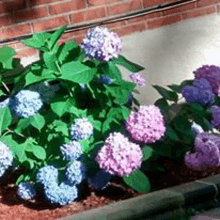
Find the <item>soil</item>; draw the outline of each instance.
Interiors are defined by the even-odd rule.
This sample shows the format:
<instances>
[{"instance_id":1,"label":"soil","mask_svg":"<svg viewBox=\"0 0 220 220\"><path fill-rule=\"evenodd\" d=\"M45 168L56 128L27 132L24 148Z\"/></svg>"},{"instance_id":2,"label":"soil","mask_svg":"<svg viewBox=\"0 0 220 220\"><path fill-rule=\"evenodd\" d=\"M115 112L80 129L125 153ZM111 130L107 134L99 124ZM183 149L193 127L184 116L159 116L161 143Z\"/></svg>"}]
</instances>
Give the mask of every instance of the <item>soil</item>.
<instances>
[{"instance_id":1,"label":"soil","mask_svg":"<svg viewBox=\"0 0 220 220\"><path fill-rule=\"evenodd\" d=\"M3 220L42 220L56 220L76 213L110 204L122 200L143 195L142 193L138 193L131 189L123 186L123 179L116 177L112 178L110 185L105 189L101 191L97 191L89 188L88 186L84 186L80 200L78 201L63 207L55 207L45 203L42 196L39 196L35 201L29 202L25 202L17 198L16 194L16 190L13 185L14 176L10 176L4 181L0 183L0 219ZM220 174L220 168L208 169L205 172L192 170L186 167L183 161L178 162L165 158L160 161L166 171L164 172L146 172L152 186L152 191L163 189L169 187L178 185L207 177L213 175Z\"/></svg>"}]
</instances>

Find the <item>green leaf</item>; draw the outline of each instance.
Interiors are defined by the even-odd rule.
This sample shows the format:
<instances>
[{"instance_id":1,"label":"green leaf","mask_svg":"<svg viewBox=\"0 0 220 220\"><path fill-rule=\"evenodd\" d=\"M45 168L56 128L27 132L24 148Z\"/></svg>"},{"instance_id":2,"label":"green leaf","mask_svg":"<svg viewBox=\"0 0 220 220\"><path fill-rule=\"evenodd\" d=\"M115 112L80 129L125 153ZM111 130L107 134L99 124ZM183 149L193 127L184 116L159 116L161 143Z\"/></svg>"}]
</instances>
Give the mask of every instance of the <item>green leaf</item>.
<instances>
[{"instance_id":1,"label":"green leaf","mask_svg":"<svg viewBox=\"0 0 220 220\"><path fill-rule=\"evenodd\" d=\"M65 31L67 27L67 25L64 26L57 30L52 34L48 43L49 49L52 50L54 46L57 42L61 36Z\"/></svg>"},{"instance_id":2,"label":"green leaf","mask_svg":"<svg viewBox=\"0 0 220 220\"><path fill-rule=\"evenodd\" d=\"M168 90L162 87L157 85L153 85L153 86L160 94L162 96L166 99L177 102L178 100L178 95L174 92L170 90Z\"/></svg>"},{"instance_id":3,"label":"green leaf","mask_svg":"<svg viewBox=\"0 0 220 220\"><path fill-rule=\"evenodd\" d=\"M29 47L35 48L44 52L48 51L48 48L46 47L46 43L48 39L51 35L52 34L46 33L35 33L31 38L24 40L21 41L23 44Z\"/></svg>"},{"instance_id":4,"label":"green leaf","mask_svg":"<svg viewBox=\"0 0 220 220\"><path fill-rule=\"evenodd\" d=\"M179 118L174 118L172 124L173 124L175 129L183 134L187 135L188 133L188 135L191 134L191 124L188 118L186 117L177 117Z\"/></svg>"},{"instance_id":5,"label":"green leaf","mask_svg":"<svg viewBox=\"0 0 220 220\"><path fill-rule=\"evenodd\" d=\"M25 143L21 144L17 144L16 149L15 147L13 151L17 157L19 162L22 163L25 161L26 161L27 157L25 152L27 145L26 141Z\"/></svg>"},{"instance_id":6,"label":"green leaf","mask_svg":"<svg viewBox=\"0 0 220 220\"><path fill-rule=\"evenodd\" d=\"M74 41L70 41L72 42L68 42L60 46L58 54L58 61L62 64L68 56L71 50L72 51L74 49L78 48L78 44Z\"/></svg>"},{"instance_id":7,"label":"green leaf","mask_svg":"<svg viewBox=\"0 0 220 220\"><path fill-rule=\"evenodd\" d=\"M90 82L92 80L96 73L96 68L91 68L85 65L78 61L73 61L63 65L61 68L62 75L59 77L62 79L77 83L81 83L85 84Z\"/></svg>"},{"instance_id":8,"label":"green leaf","mask_svg":"<svg viewBox=\"0 0 220 220\"><path fill-rule=\"evenodd\" d=\"M119 55L118 58L113 59L112 62L116 64L120 65L124 67L130 71L133 72L138 72L145 69L146 68L141 67L141 66L136 64L129 61L124 57L121 55Z\"/></svg>"},{"instance_id":9,"label":"green leaf","mask_svg":"<svg viewBox=\"0 0 220 220\"><path fill-rule=\"evenodd\" d=\"M74 100L70 98L64 101L62 100L55 101L51 103L51 108L55 114L56 113L60 118L64 113L68 112L76 115L77 116L78 116L80 111L74 106Z\"/></svg>"},{"instance_id":10,"label":"green leaf","mask_svg":"<svg viewBox=\"0 0 220 220\"><path fill-rule=\"evenodd\" d=\"M158 99L154 104L156 106L160 108L162 115L164 113L166 109L169 105L165 98L160 98L162 99Z\"/></svg>"},{"instance_id":11,"label":"green leaf","mask_svg":"<svg viewBox=\"0 0 220 220\"><path fill-rule=\"evenodd\" d=\"M43 116L38 113L36 114L31 117L30 118L30 124L34 127L38 129L39 131L43 128L45 124L45 120Z\"/></svg>"},{"instance_id":12,"label":"green leaf","mask_svg":"<svg viewBox=\"0 0 220 220\"><path fill-rule=\"evenodd\" d=\"M25 87L32 84L40 82L46 80L52 80L56 79L56 77L53 73L55 72L53 70L43 69L42 71L42 75L40 76L36 76L38 75L33 74L33 72L29 71L25 77L25 85L24 85Z\"/></svg>"},{"instance_id":13,"label":"green leaf","mask_svg":"<svg viewBox=\"0 0 220 220\"><path fill-rule=\"evenodd\" d=\"M62 120L56 120L51 124L53 125L56 132L60 132L64 134L65 136L69 136L69 129L66 123L61 121Z\"/></svg>"},{"instance_id":14,"label":"green leaf","mask_svg":"<svg viewBox=\"0 0 220 220\"><path fill-rule=\"evenodd\" d=\"M150 182L148 178L143 172L138 169L139 170L137 170L127 177L123 177L124 182L132 188L137 191L140 192L146 193L151 191L151 186Z\"/></svg>"},{"instance_id":15,"label":"green leaf","mask_svg":"<svg viewBox=\"0 0 220 220\"><path fill-rule=\"evenodd\" d=\"M21 134L30 124L30 119L28 118L20 118L15 129L14 130L17 134Z\"/></svg>"},{"instance_id":16,"label":"green leaf","mask_svg":"<svg viewBox=\"0 0 220 220\"><path fill-rule=\"evenodd\" d=\"M1 108L0 111L0 135L2 135L2 131L3 132L9 128L7 127L11 124L12 118L10 109L7 107L3 108Z\"/></svg>"},{"instance_id":17,"label":"green leaf","mask_svg":"<svg viewBox=\"0 0 220 220\"><path fill-rule=\"evenodd\" d=\"M144 146L142 149L143 155L143 159L142 160L144 161L149 159L153 154L154 150L149 146Z\"/></svg>"},{"instance_id":18,"label":"green leaf","mask_svg":"<svg viewBox=\"0 0 220 220\"><path fill-rule=\"evenodd\" d=\"M7 46L3 46L5 47L0 48L0 61L1 63L2 61L3 65L4 68L4 64L7 60L11 59L15 54L16 56L16 52L11 48Z\"/></svg>"},{"instance_id":19,"label":"green leaf","mask_svg":"<svg viewBox=\"0 0 220 220\"><path fill-rule=\"evenodd\" d=\"M100 69L101 67L102 73L102 74L107 75L109 77L113 79L120 80L122 79L122 76L120 71L117 66L113 62L109 61L109 62L101 64Z\"/></svg>"},{"instance_id":20,"label":"green leaf","mask_svg":"<svg viewBox=\"0 0 220 220\"><path fill-rule=\"evenodd\" d=\"M125 106L120 107L122 108L122 113L124 120L127 120L130 114L130 109Z\"/></svg>"},{"instance_id":21,"label":"green leaf","mask_svg":"<svg viewBox=\"0 0 220 220\"><path fill-rule=\"evenodd\" d=\"M176 141L180 141L180 140L176 132L175 131L170 125L166 124L165 127L166 125L166 133L168 137L172 140Z\"/></svg>"},{"instance_id":22,"label":"green leaf","mask_svg":"<svg viewBox=\"0 0 220 220\"><path fill-rule=\"evenodd\" d=\"M40 146L36 146L35 144L33 151L31 152L35 155L34 156L41 160L45 160L46 158L46 152L44 148Z\"/></svg>"},{"instance_id":23,"label":"green leaf","mask_svg":"<svg viewBox=\"0 0 220 220\"><path fill-rule=\"evenodd\" d=\"M16 186L17 184L17 186L22 182L23 182L25 175L26 174L21 174L17 179L15 183Z\"/></svg>"},{"instance_id":24,"label":"green leaf","mask_svg":"<svg viewBox=\"0 0 220 220\"><path fill-rule=\"evenodd\" d=\"M43 59L48 69L52 70L56 72L60 72L57 62L57 58L55 53L51 52L45 52L43 55Z\"/></svg>"},{"instance_id":25,"label":"green leaf","mask_svg":"<svg viewBox=\"0 0 220 220\"><path fill-rule=\"evenodd\" d=\"M181 93L181 89L182 90L180 85L172 84L167 86L175 92L180 93Z\"/></svg>"},{"instance_id":26,"label":"green leaf","mask_svg":"<svg viewBox=\"0 0 220 220\"><path fill-rule=\"evenodd\" d=\"M83 153L87 153L91 150L91 146L88 140L83 140L79 141L79 142L82 147L82 151Z\"/></svg>"}]
</instances>

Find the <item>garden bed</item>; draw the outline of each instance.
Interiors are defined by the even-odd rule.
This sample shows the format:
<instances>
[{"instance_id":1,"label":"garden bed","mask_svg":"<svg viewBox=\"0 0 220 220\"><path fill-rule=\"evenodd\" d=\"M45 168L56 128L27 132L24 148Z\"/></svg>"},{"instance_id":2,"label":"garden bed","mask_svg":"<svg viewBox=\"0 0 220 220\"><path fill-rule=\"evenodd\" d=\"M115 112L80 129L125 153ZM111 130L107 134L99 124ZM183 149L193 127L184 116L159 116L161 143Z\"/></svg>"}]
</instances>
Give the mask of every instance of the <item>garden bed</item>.
<instances>
[{"instance_id":1,"label":"garden bed","mask_svg":"<svg viewBox=\"0 0 220 220\"><path fill-rule=\"evenodd\" d=\"M32 219L38 220L42 219L47 220L54 220L87 210L100 207L122 200L143 195L143 193L138 193L130 188L123 186L123 180L120 178L113 178L110 185L104 190L100 191L96 191L84 186L82 195L80 200L64 207L56 207L48 205L40 195L35 201L29 202L24 202L18 199L16 195L16 190L12 184L16 174L14 176L8 177L6 181L2 182L0 186L0 219L8 220L11 219L27 220ZM146 173L149 178L152 185L152 190L154 191L190 182L214 175L220 174L220 168L208 169L206 172L196 171L187 168L183 162L177 162L163 157L160 162L166 171L164 172L150 172Z\"/></svg>"}]
</instances>

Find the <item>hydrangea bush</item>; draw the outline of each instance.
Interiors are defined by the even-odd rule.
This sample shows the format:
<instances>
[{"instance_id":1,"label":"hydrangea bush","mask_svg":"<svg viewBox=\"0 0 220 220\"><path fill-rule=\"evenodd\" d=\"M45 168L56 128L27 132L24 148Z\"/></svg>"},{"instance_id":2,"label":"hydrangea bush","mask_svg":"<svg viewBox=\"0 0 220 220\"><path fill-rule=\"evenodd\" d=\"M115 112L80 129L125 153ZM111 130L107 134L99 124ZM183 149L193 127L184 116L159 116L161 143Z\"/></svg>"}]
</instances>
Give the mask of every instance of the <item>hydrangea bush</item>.
<instances>
[{"instance_id":1,"label":"hydrangea bush","mask_svg":"<svg viewBox=\"0 0 220 220\"><path fill-rule=\"evenodd\" d=\"M214 134L207 136L207 132L212 132L220 127L218 88L218 68L204 66L195 72L195 80L188 80L178 85L169 85L167 89L156 85L152 86L163 96L152 105L140 105L134 95L137 91L136 86L144 86L146 82L144 76L139 73L144 68L129 61L118 53L122 50L122 42L118 35L101 26L89 30L85 37L80 45L73 41L58 46L57 42L66 29L66 25L53 33L37 33L31 38L21 42L26 45L38 49L40 53L40 60L35 62L23 69L13 57L16 53L9 47L0 48L1 75L0 98L0 176L19 170L23 171L15 181L18 197L24 200L33 200L39 192L44 196L45 200L53 205L66 205L80 199L81 191L84 184L96 190L102 190L109 186L113 176L117 176L123 179L126 186L131 186L134 190L147 193L151 191L151 185L144 171L164 170L158 163L150 163L156 159L162 157L168 157L179 160L185 160L187 166L193 169L201 170L210 167L219 166L219 149L216 145L219 137ZM130 81L124 80L118 66L123 66L130 71ZM186 103L179 105L178 102L181 98L185 98ZM195 147L195 153L190 152Z\"/></svg>"}]
</instances>

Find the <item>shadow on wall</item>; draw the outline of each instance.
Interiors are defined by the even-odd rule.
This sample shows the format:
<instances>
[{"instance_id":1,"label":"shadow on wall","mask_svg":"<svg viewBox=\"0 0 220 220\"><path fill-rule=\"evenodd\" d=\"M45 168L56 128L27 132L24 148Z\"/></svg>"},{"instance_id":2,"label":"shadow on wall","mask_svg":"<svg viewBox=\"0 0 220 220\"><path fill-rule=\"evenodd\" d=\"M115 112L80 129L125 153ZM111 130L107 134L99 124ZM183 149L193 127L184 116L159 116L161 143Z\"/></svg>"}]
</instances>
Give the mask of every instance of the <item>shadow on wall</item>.
<instances>
[{"instance_id":1,"label":"shadow on wall","mask_svg":"<svg viewBox=\"0 0 220 220\"><path fill-rule=\"evenodd\" d=\"M34 9L32 8L37 0L0 0L0 14L4 14L0 17L0 22L1 26L7 26L12 24L16 24L22 22L27 21L31 19L35 19L39 13L37 9Z\"/></svg>"}]
</instances>

